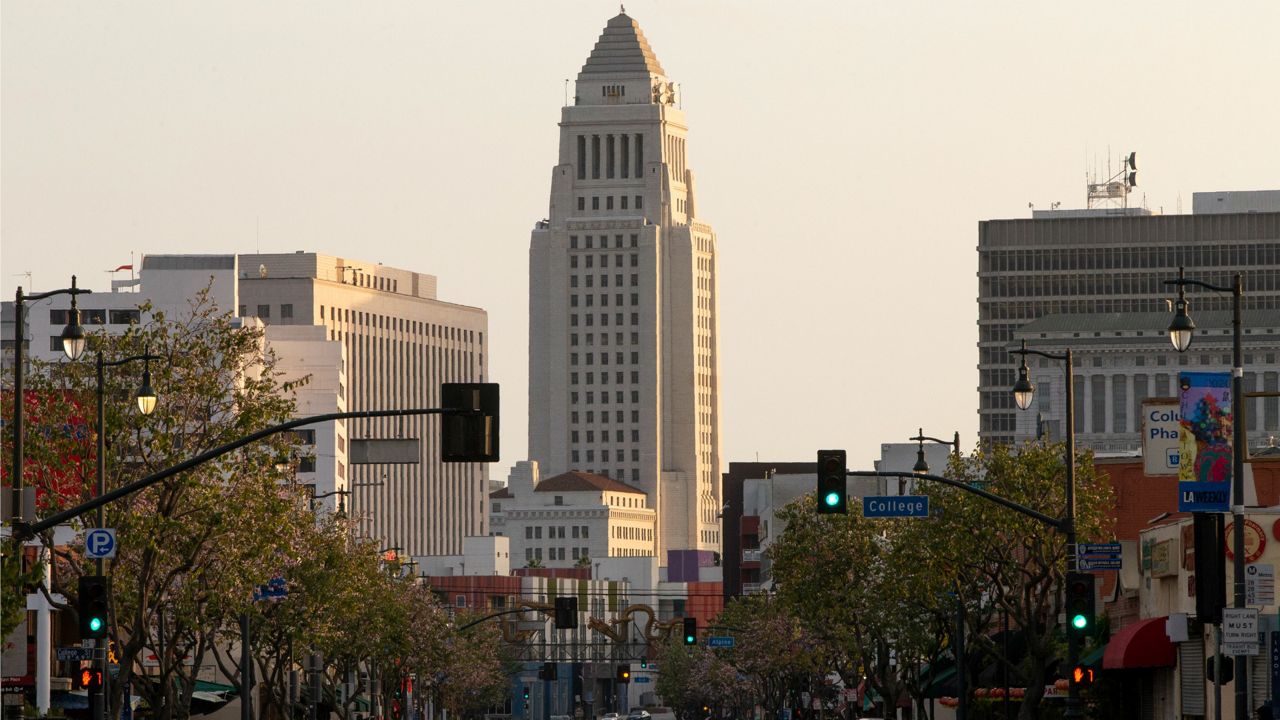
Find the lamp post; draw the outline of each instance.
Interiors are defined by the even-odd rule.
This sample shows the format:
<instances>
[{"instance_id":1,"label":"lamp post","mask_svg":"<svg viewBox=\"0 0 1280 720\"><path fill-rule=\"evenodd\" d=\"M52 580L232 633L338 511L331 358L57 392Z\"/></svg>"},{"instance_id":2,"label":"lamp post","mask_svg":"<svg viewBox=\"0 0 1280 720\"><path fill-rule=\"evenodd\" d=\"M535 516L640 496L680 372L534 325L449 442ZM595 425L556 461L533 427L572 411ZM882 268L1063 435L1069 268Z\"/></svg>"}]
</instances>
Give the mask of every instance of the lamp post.
<instances>
[{"instance_id":1,"label":"lamp post","mask_svg":"<svg viewBox=\"0 0 1280 720\"><path fill-rule=\"evenodd\" d=\"M68 314L67 323L61 334L64 353L71 360L79 359L85 347L86 335L80 321L80 315L77 305L77 295L93 292L76 286L76 276L72 275L70 288L55 290L25 296L21 285L16 290L14 308L14 393L12 470L13 474L12 523L16 532L23 523L23 471L24 467L23 446L24 385L25 360L24 356L25 330L24 303L68 293L71 297L71 308Z\"/></svg>"},{"instance_id":2,"label":"lamp post","mask_svg":"<svg viewBox=\"0 0 1280 720\"><path fill-rule=\"evenodd\" d=\"M1030 380L1026 358L1028 354L1062 362L1064 367L1065 395L1066 449L1065 512L1061 525L1066 536L1067 552L1067 573L1073 573L1078 570L1075 519L1075 471L1073 355L1069 347L1062 353L1052 353L1027 349L1024 339L1020 349L1009 352L1023 357L1018 379L1012 389L1016 405L1022 410L1029 410L1034 400L1035 386ZM1079 689L1074 677L1070 677L1064 717L1073 718L1081 716ZM1074 668L1078 663L1080 649L1076 633L1068 632L1068 667Z\"/></svg>"},{"instance_id":3,"label":"lamp post","mask_svg":"<svg viewBox=\"0 0 1280 720\"><path fill-rule=\"evenodd\" d=\"M1184 268L1180 266L1177 280L1165 280L1164 284L1177 286L1178 292L1174 307L1174 316L1168 329L1171 342L1178 352L1183 352L1190 346L1194 333L1195 325L1188 313L1189 304L1185 296L1185 287L1189 285L1232 295L1233 364L1232 371L1232 500L1231 507L1233 518L1233 608L1246 607L1244 532L1244 490L1245 424L1243 381L1242 318L1243 279L1240 273L1234 274L1232 287L1218 286L1198 280L1185 278ZM1236 655L1234 659L1236 669L1235 686L1235 718L1248 717L1248 698L1249 674L1243 664L1248 656Z\"/></svg>"},{"instance_id":4,"label":"lamp post","mask_svg":"<svg viewBox=\"0 0 1280 720\"><path fill-rule=\"evenodd\" d=\"M97 444L96 455L96 494L101 497L105 492L105 368L121 366L131 362L144 361L144 369L141 383L135 395L138 410L144 415L150 415L155 408L157 397L151 385L149 361L164 359L159 356L147 353L114 361L105 361L102 348L98 348L95 361L96 377ZM104 720L107 716L106 699L109 695L106 685L110 681L106 650L103 646L95 650L102 680L93 692L102 694L95 706L92 702L90 707L96 707L101 714L96 720ZM96 517L97 528L105 528L105 506L98 506ZM97 575L104 576L104 560L98 557L95 562Z\"/></svg>"}]
</instances>

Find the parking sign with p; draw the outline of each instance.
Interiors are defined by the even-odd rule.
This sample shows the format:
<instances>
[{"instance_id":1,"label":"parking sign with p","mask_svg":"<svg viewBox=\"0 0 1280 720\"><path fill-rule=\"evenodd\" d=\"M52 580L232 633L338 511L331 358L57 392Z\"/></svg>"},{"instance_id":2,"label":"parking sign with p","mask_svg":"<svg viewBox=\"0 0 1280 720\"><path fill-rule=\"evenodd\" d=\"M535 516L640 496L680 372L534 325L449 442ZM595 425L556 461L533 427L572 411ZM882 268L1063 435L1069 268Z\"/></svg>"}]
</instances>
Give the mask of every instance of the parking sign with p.
<instances>
[{"instance_id":1,"label":"parking sign with p","mask_svg":"<svg viewBox=\"0 0 1280 720\"><path fill-rule=\"evenodd\" d=\"M114 529L99 528L87 531L85 544L87 557L91 559L101 559L114 558L116 554L116 533Z\"/></svg>"}]
</instances>

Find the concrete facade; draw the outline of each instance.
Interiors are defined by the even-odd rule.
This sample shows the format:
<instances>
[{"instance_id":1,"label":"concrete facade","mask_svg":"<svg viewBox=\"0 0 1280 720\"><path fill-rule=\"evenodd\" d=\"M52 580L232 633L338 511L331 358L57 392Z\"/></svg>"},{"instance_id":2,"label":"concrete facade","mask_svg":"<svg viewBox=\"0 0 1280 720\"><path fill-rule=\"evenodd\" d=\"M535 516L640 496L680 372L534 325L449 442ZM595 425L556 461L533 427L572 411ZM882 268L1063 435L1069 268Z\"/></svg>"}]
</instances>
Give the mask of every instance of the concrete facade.
<instances>
[{"instance_id":1,"label":"concrete facade","mask_svg":"<svg viewBox=\"0 0 1280 720\"><path fill-rule=\"evenodd\" d=\"M439 301L433 276L335 256L300 252L285 254L231 255L149 255L142 258L139 281L114 283L121 292L94 293L78 296L85 329L124 333L130 323L146 323L151 317L137 309L144 301L173 319L189 314L192 295L206 286L218 308L265 327L266 340L278 356L283 380L296 383L299 415L352 410L439 406L440 384L451 381L487 380L487 315L483 310ZM412 556L461 552L463 536L487 534L487 466L482 464L442 464L439 459L439 426L435 415L409 418L332 422L305 429L303 453L297 458L300 481L314 486L315 495L349 491L320 500L321 506L333 512L339 505L363 520L362 532ZM29 356L52 361L63 359L59 338L69 305L68 296L57 296L27 306L25 331ZM416 438L413 462L350 465L348 458L352 443ZM3 333L12 339L12 303L5 304ZM6 365L12 361L12 340L6 341Z\"/></svg>"},{"instance_id":2,"label":"concrete facade","mask_svg":"<svg viewBox=\"0 0 1280 720\"><path fill-rule=\"evenodd\" d=\"M631 484L643 492L656 512L657 555L673 548L718 549L720 430L717 241L711 227L697 218L693 174L687 163L687 123L676 102L677 86L666 77L635 22L623 13L610 20L577 80L574 103L562 109L558 163L552 168L549 214L532 231L530 253L530 341L529 454L549 477L577 469Z\"/></svg>"},{"instance_id":3,"label":"concrete facade","mask_svg":"<svg viewBox=\"0 0 1280 720\"><path fill-rule=\"evenodd\" d=\"M512 469L507 486L490 494L490 533L510 539L513 562L519 568L532 563L548 568L591 567L596 560L617 557L654 557L656 542L654 535L655 511L648 503L648 497L640 490L602 476L549 478L544 482L536 462L520 462Z\"/></svg>"},{"instance_id":4,"label":"concrete facade","mask_svg":"<svg viewBox=\"0 0 1280 720\"><path fill-rule=\"evenodd\" d=\"M1185 266L1188 276L1226 287L1235 273L1243 273L1245 309L1275 312L1280 308L1280 212L1154 216L1148 215L1115 216L1102 211L1087 217L1073 217L1060 210L1028 220L995 220L978 223L978 348L980 441L1015 442L1027 420L1019 417L1010 391L1016 379L1019 359L1009 354L1019 327L1047 315L1160 313L1177 293L1163 281L1177 278L1178 266ZM1192 314L1230 310L1230 295L1191 290ZM1167 323L1145 329L1153 334L1167 329Z\"/></svg>"}]
</instances>

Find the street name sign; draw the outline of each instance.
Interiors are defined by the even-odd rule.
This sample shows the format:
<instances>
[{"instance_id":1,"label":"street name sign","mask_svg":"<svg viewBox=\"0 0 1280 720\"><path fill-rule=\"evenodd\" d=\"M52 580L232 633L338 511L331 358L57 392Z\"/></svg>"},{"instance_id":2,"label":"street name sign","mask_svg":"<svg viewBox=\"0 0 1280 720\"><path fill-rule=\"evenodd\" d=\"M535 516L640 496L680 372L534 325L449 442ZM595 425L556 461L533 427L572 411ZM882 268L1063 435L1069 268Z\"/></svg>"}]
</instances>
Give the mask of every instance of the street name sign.
<instances>
[{"instance_id":1,"label":"street name sign","mask_svg":"<svg viewBox=\"0 0 1280 720\"><path fill-rule=\"evenodd\" d=\"M638 676L633 678L634 682L643 684L644 683L648 683L652 682L651 678L646 676Z\"/></svg>"},{"instance_id":2,"label":"street name sign","mask_svg":"<svg viewBox=\"0 0 1280 720\"><path fill-rule=\"evenodd\" d=\"M869 496L863 498L863 516L870 518L909 517L927 517L929 513L929 498L925 496Z\"/></svg>"},{"instance_id":3,"label":"street name sign","mask_svg":"<svg viewBox=\"0 0 1280 720\"><path fill-rule=\"evenodd\" d=\"M56 648L57 661L67 661L69 662L93 660L93 648L76 647L72 647L60 647Z\"/></svg>"},{"instance_id":4,"label":"street name sign","mask_svg":"<svg viewBox=\"0 0 1280 720\"><path fill-rule=\"evenodd\" d=\"M709 636L707 643L708 647L717 648L731 648L735 647L735 638L731 636Z\"/></svg>"},{"instance_id":5,"label":"street name sign","mask_svg":"<svg viewBox=\"0 0 1280 720\"><path fill-rule=\"evenodd\" d=\"M1121 569L1121 543L1082 543L1077 546L1077 553L1078 569L1082 571L1115 570Z\"/></svg>"},{"instance_id":6,"label":"street name sign","mask_svg":"<svg viewBox=\"0 0 1280 720\"><path fill-rule=\"evenodd\" d=\"M87 531L85 540L86 554L90 559L107 559L116 557L116 529L98 528Z\"/></svg>"}]
</instances>

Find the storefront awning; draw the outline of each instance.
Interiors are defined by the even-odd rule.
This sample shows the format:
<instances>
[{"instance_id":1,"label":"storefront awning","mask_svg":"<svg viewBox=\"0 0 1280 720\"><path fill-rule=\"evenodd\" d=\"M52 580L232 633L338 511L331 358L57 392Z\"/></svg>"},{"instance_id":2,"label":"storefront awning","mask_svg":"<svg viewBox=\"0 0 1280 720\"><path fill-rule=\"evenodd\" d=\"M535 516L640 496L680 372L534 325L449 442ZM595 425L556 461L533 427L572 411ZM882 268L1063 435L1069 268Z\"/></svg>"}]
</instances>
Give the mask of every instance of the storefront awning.
<instances>
[{"instance_id":1,"label":"storefront awning","mask_svg":"<svg viewBox=\"0 0 1280 720\"><path fill-rule=\"evenodd\" d=\"M1103 655L1103 669L1124 669L1170 667L1175 665L1176 652L1173 644L1168 638L1165 628L1167 618L1163 616L1139 621L1124 627L1112 635Z\"/></svg>"}]
</instances>

